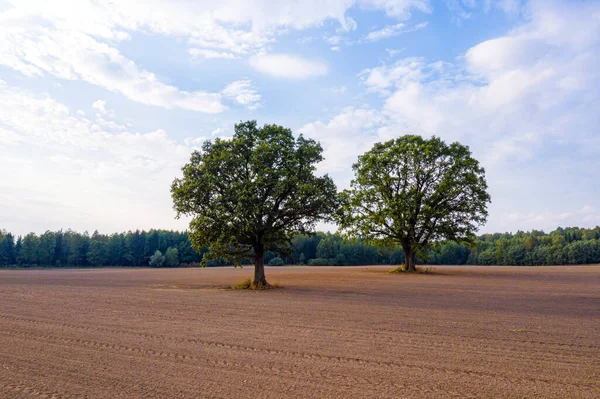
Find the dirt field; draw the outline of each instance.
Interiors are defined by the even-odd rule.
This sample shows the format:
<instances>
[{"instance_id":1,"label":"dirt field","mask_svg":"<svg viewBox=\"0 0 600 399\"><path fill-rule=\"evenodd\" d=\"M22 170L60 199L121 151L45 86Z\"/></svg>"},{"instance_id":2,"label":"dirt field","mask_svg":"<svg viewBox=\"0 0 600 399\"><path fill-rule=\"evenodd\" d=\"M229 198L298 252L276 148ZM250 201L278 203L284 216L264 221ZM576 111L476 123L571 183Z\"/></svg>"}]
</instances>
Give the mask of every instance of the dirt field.
<instances>
[{"instance_id":1,"label":"dirt field","mask_svg":"<svg viewBox=\"0 0 600 399\"><path fill-rule=\"evenodd\" d=\"M502 398L507 397L600 398L600 267L503 268L499 267L437 267L438 275L387 275L385 267L319 268L267 268L267 278L284 288L267 292L232 291L221 288L250 276L253 269L133 270L129 269L0 271L0 398L381 398Z\"/></svg>"}]
</instances>

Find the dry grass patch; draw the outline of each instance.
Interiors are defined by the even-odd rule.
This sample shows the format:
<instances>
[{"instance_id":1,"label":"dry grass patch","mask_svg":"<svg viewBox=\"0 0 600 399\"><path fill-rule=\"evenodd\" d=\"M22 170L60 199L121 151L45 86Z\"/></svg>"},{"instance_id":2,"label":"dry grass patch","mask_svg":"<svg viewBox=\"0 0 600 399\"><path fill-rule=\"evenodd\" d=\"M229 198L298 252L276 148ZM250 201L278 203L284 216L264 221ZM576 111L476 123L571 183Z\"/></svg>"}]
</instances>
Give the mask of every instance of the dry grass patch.
<instances>
[{"instance_id":1,"label":"dry grass patch","mask_svg":"<svg viewBox=\"0 0 600 399\"><path fill-rule=\"evenodd\" d=\"M246 279L232 286L231 285L231 289L236 290L267 290L269 289L280 288L280 284L267 284L266 286L262 285L257 285L253 284L251 279Z\"/></svg>"},{"instance_id":2,"label":"dry grass patch","mask_svg":"<svg viewBox=\"0 0 600 399\"><path fill-rule=\"evenodd\" d=\"M405 270L404 265L401 265L389 271L388 272L388 273L393 274L401 273L412 274L435 274L435 269L431 267L429 267L417 266L415 271L409 271Z\"/></svg>"}]
</instances>

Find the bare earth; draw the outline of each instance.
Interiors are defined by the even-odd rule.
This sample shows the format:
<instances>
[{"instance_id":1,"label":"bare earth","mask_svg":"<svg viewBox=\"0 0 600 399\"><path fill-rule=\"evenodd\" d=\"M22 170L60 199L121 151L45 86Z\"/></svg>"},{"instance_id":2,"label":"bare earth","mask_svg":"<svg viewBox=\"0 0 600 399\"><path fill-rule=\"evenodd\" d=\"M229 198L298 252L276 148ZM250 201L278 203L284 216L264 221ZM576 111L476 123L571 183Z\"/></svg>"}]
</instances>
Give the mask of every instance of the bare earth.
<instances>
[{"instance_id":1,"label":"bare earth","mask_svg":"<svg viewBox=\"0 0 600 399\"><path fill-rule=\"evenodd\" d=\"M502 267L436 267L436 275L388 275L388 267L327 268L321 267L267 268L267 279L284 287L266 292L233 291L222 288L250 276L253 269L134 270L130 269L0 271L0 398L449 398L600 398L600 266L518 268Z\"/></svg>"}]
</instances>

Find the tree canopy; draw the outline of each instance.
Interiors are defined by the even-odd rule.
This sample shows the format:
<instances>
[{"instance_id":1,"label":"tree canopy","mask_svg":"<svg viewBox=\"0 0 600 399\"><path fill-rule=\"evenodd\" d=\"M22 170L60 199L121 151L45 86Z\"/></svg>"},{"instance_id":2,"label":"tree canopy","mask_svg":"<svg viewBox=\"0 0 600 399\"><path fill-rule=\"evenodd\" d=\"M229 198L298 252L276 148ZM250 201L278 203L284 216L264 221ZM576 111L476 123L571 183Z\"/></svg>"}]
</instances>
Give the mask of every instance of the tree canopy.
<instances>
[{"instance_id":1,"label":"tree canopy","mask_svg":"<svg viewBox=\"0 0 600 399\"><path fill-rule=\"evenodd\" d=\"M189 163L183 167L183 177L174 180L171 190L177 216L191 216L189 235L194 249L209 248L203 260L223 258L238 264L243 259L253 259L255 266L254 285L260 287L268 286L264 273L264 251L292 251L291 241L295 233L305 233L312 232L317 221L330 219L337 209L338 199L335 184L329 176L315 176L315 165L323 160L321 144L301 136L295 139L290 129L275 125L265 125L259 128L255 120L236 124L233 138L205 142L200 151L193 152Z\"/></svg>"},{"instance_id":2,"label":"tree canopy","mask_svg":"<svg viewBox=\"0 0 600 399\"><path fill-rule=\"evenodd\" d=\"M476 239L475 232L487 220L487 205L490 201L484 170L472 156L469 148L456 142L448 145L437 137L426 139L416 135L408 135L383 143L377 143L353 165L355 176L350 188L342 193L343 206L340 213L339 223L342 231L351 236L361 237L384 245L402 245L405 255L405 270L415 271L415 255L425 255L431 245L441 241L474 244Z\"/></svg>"}]
</instances>

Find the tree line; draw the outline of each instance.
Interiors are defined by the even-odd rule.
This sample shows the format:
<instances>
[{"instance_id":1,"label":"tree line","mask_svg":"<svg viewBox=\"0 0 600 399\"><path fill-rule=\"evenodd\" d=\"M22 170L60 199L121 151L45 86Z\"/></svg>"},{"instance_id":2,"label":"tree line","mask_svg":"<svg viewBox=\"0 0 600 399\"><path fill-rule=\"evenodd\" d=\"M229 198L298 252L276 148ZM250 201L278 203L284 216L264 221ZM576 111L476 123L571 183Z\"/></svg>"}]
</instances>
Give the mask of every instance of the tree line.
<instances>
[{"instance_id":1,"label":"tree line","mask_svg":"<svg viewBox=\"0 0 600 399\"><path fill-rule=\"evenodd\" d=\"M193 249L187 232L161 230L139 231L106 235L95 232L91 235L70 230L53 232L48 231L40 235L33 233L22 236L16 236L4 230L0 230L0 267L84 267L127 266L178 267L199 266L206 248L197 252ZM461 245L451 242L437 244L422 257L417 257L417 263L435 265L521 265L525 266L594 264L600 262L600 228L575 228L559 228L549 233L536 230L528 232L484 234L478 236L474 246ZM265 252L265 263L276 266L287 264L321 266L386 265L398 265L406 261L402 247L384 247L371 244L359 239L347 239L338 234L318 233L313 235L297 234L292 240L291 250L284 253L269 251ZM223 259L211 259L207 266L223 266L233 264Z\"/></svg>"},{"instance_id":2,"label":"tree line","mask_svg":"<svg viewBox=\"0 0 600 399\"><path fill-rule=\"evenodd\" d=\"M187 232L182 232L161 230L139 231L106 235L95 232L90 236L87 232L81 233L70 230L53 232L47 231L40 235L33 233L16 237L12 234L4 230L0 230L0 264L4 267L13 265L26 267L31 266L77 267L112 266L148 266L153 255L158 251L162 254L169 255L169 263L161 262L161 266L176 266L199 262L202 255L192 249Z\"/></svg>"},{"instance_id":3,"label":"tree line","mask_svg":"<svg viewBox=\"0 0 600 399\"><path fill-rule=\"evenodd\" d=\"M546 235L543 231L519 232L515 234L486 234L479 236L477 246L468 253L467 263L479 265L561 265L594 264L600 263L600 227L586 229L574 227L566 228L559 228Z\"/></svg>"},{"instance_id":4,"label":"tree line","mask_svg":"<svg viewBox=\"0 0 600 399\"><path fill-rule=\"evenodd\" d=\"M549 233L537 230L528 232L484 234L478 236L473 245L465 245L450 241L435 244L425 253L417 257L417 263L432 265L503 265L526 266L561 265L600 264L600 225L590 229L574 227L559 228ZM360 240L346 239L337 234L319 234L311 237L299 236L294 239L294 255L290 263L305 263L311 265L333 265L402 264L405 260L404 250L400 246L391 248L368 245Z\"/></svg>"}]
</instances>

